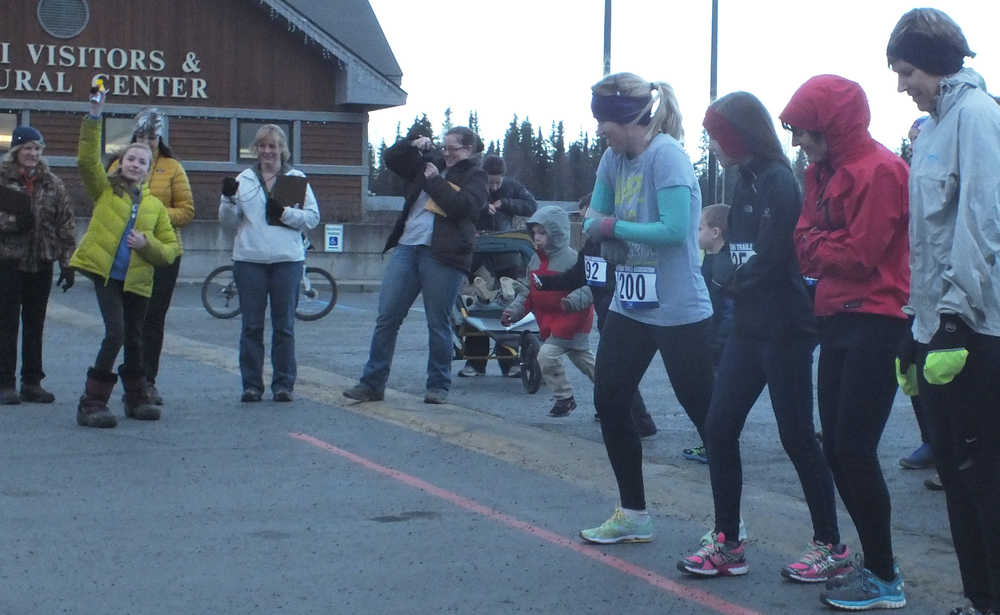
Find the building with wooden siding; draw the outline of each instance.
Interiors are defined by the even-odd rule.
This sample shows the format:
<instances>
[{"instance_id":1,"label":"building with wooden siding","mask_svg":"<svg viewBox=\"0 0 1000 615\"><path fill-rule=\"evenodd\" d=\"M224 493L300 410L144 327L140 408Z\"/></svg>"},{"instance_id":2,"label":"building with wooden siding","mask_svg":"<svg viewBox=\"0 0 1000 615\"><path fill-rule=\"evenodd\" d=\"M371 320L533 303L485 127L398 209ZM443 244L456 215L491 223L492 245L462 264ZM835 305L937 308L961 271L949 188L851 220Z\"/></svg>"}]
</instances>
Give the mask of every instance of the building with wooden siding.
<instances>
[{"instance_id":1,"label":"building with wooden siding","mask_svg":"<svg viewBox=\"0 0 1000 615\"><path fill-rule=\"evenodd\" d=\"M194 191L197 219L216 219L221 178L234 175L254 161L248 148L259 125L272 122L286 128L294 166L306 172L319 201L322 222L359 221L368 182L367 137L368 111L405 104L406 94L401 88L401 71L367 0L7 0L0 32L0 152L7 150L16 125L35 125L46 138L45 156L73 193L79 215L89 216L90 207L79 183L75 159L80 122L88 107L85 95L99 76L109 91L105 112L105 153L109 155L130 139L134 114L153 105L168 116L164 135L188 173Z\"/></svg>"}]
</instances>

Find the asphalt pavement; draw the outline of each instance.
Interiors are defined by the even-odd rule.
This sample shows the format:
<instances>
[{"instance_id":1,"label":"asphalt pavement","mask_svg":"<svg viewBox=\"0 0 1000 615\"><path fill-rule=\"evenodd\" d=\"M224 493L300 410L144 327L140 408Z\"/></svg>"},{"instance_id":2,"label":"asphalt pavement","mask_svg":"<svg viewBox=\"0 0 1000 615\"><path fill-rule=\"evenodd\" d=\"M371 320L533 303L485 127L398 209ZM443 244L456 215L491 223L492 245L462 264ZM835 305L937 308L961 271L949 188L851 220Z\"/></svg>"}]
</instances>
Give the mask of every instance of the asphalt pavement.
<instances>
[{"instance_id":1,"label":"asphalt pavement","mask_svg":"<svg viewBox=\"0 0 1000 615\"><path fill-rule=\"evenodd\" d=\"M743 436L743 516L750 531L748 577L702 581L685 577L674 568L678 559L692 551L713 520L707 466L682 459L679 450L698 442L674 396L661 364L655 360L641 386L660 432L643 441L648 504L656 525L656 540L650 544L597 547L582 544L576 532L607 519L618 499L585 378L569 366L579 407L565 419L546 416L552 401L546 387L533 396L491 363L484 378L455 378L447 406L423 404L427 338L419 299L401 331L385 402L350 404L340 392L355 382L367 357L378 295L343 291L336 309L321 321L297 323L298 384L294 403L241 404L236 351L240 320L216 320L201 308L197 285L179 286L170 313L158 387L166 401L161 422L146 423L124 419L117 389L111 406L121 421L114 430L85 429L74 424L75 403L103 332L92 289L83 281L68 293L54 291L46 327L45 384L57 397L56 404L4 406L0 412L2 536L7 552L0 566L0 613L613 613L820 613L819 587L786 583L777 572L799 554L811 537L808 513L791 464L781 449L766 393L752 411ZM940 613L961 602L957 564L951 547L943 496L922 487L930 472L901 470L896 462L920 442L911 408L900 394L879 450L893 499L895 545L911 613ZM844 541L853 549L859 544L849 517L841 506L839 518Z\"/></svg>"}]
</instances>

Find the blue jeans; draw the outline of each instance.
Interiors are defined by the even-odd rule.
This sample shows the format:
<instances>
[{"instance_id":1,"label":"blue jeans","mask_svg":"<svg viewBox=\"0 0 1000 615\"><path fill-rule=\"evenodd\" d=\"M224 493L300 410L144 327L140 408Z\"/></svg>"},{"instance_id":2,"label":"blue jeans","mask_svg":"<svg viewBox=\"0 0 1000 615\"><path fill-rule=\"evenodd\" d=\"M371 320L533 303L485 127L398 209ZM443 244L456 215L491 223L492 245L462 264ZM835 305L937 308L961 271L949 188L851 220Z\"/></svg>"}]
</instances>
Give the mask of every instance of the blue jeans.
<instances>
[{"instance_id":1,"label":"blue jeans","mask_svg":"<svg viewBox=\"0 0 1000 615\"><path fill-rule=\"evenodd\" d=\"M371 343L369 358L364 368L361 382L376 392L384 391L389 374L399 328L418 294L422 293L428 328L429 352L428 358L426 388L447 391L450 387L453 352L451 322L451 314L464 272L433 259L429 246L398 245L389 260L382 283L379 299L379 312Z\"/></svg>"},{"instance_id":2,"label":"blue jeans","mask_svg":"<svg viewBox=\"0 0 1000 615\"><path fill-rule=\"evenodd\" d=\"M265 310L270 299L272 332L271 349L271 361L273 370L271 387L272 391L293 391L296 375L294 334L295 314L299 294L298 286L302 278L304 262L300 261L271 263L267 264L242 261L235 261L233 274L238 288L242 318L239 359L243 388L264 391L263 376L264 345L263 338Z\"/></svg>"}]
</instances>

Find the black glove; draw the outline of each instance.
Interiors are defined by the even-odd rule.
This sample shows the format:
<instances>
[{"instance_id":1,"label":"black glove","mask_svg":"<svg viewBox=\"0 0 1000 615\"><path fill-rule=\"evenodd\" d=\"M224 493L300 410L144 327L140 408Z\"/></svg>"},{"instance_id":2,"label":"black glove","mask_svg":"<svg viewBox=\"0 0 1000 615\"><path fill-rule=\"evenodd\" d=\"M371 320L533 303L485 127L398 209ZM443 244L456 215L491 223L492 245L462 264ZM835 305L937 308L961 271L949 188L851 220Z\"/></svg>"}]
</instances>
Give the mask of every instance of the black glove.
<instances>
[{"instance_id":1,"label":"black glove","mask_svg":"<svg viewBox=\"0 0 1000 615\"><path fill-rule=\"evenodd\" d=\"M231 197L235 196L238 189L239 183L235 178L231 177L224 177L222 184L222 193L224 196Z\"/></svg>"},{"instance_id":2,"label":"black glove","mask_svg":"<svg viewBox=\"0 0 1000 615\"><path fill-rule=\"evenodd\" d=\"M23 213L16 214L15 225L18 232L23 232L33 229L35 218L31 210L28 210Z\"/></svg>"},{"instance_id":3,"label":"black glove","mask_svg":"<svg viewBox=\"0 0 1000 615\"><path fill-rule=\"evenodd\" d=\"M904 333L897 345L895 362L897 383L905 394L912 397L918 394L917 374L915 365L917 358L917 344L912 335L912 328L913 318L911 317Z\"/></svg>"},{"instance_id":4,"label":"black glove","mask_svg":"<svg viewBox=\"0 0 1000 615\"><path fill-rule=\"evenodd\" d=\"M69 267L62 267L61 265L59 277L56 284L65 292L69 290L75 284L75 270Z\"/></svg>"},{"instance_id":5,"label":"black glove","mask_svg":"<svg viewBox=\"0 0 1000 615\"><path fill-rule=\"evenodd\" d=\"M898 360L901 371L905 373L917 360L917 344L912 334L913 316L908 319L908 325L897 345L896 350L896 356Z\"/></svg>"},{"instance_id":6,"label":"black glove","mask_svg":"<svg viewBox=\"0 0 1000 615\"><path fill-rule=\"evenodd\" d=\"M284 208L277 200L269 197L266 202L266 218L269 223L276 225L281 223L281 218Z\"/></svg>"}]
</instances>

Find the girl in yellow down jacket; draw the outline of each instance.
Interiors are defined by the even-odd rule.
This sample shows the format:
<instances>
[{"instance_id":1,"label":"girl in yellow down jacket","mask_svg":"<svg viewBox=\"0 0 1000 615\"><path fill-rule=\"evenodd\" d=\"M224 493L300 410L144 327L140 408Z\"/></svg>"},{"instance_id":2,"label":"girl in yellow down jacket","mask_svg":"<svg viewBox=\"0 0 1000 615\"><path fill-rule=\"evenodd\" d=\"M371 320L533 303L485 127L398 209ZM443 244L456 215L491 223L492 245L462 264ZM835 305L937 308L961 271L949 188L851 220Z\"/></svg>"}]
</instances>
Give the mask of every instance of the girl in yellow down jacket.
<instances>
[{"instance_id":1,"label":"girl in yellow down jacket","mask_svg":"<svg viewBox=\"0 0 1000 615\"><path fill-rule=\"evenodd\" d=\"M164 116L156 109L148 107L135 116L136 123L131 140L132 143L144 143L154 152L148 182L150 192L164 204L178 240L178 256L171 265L154 269L153 288L142 329L142 364L151 403L160 406L164 405L162 398L155 386L163 341L166 316L179 273L182 252L179 228L186 226L193 220L195 213L191 188L185 170L163 138ZM117 159L108 170L113 173L120 167Z\"/></svg>"},{"instance_id":2,"label":"girl in yellow down jacket","mask_svg":"<svg viewBox=\"0 0 1000 615\"><path fill-rule=\"evenodd\" d=\"M114 363L121 348L125 345L125 359L118 372L125 388L125 413L127 417L143 420L157 420L160 415L159 409L149 401L142 364L142 326L153 285L154 268L172 264L177 256L179 245L166 209L144 183L154 156L147 145L139 143L130 144L120 156L120 168L107 175L101 163L101 117L105 95L101 92L92 99L89 116L83 120L79 144L78 165L84 187L95 204L90 224L69 264L92 280L105 326L105 335L93 366L88 369L85 390L78 406L77 423L89 427L114 427L118 422L106 405L116 382Z\"/></svg>"}]
</instances>

